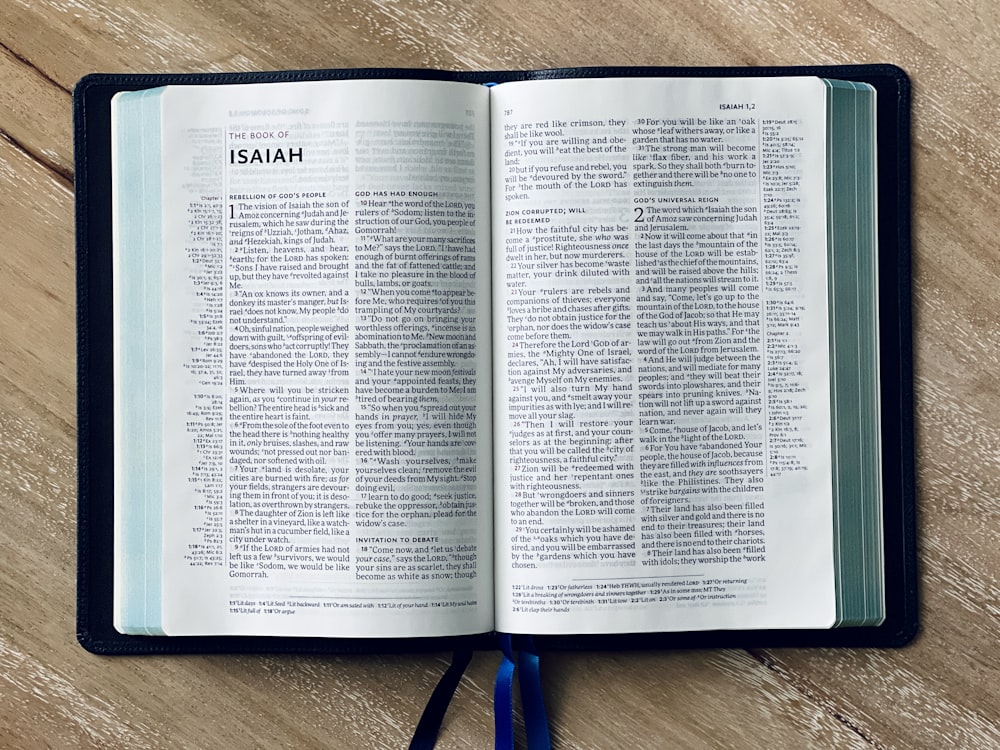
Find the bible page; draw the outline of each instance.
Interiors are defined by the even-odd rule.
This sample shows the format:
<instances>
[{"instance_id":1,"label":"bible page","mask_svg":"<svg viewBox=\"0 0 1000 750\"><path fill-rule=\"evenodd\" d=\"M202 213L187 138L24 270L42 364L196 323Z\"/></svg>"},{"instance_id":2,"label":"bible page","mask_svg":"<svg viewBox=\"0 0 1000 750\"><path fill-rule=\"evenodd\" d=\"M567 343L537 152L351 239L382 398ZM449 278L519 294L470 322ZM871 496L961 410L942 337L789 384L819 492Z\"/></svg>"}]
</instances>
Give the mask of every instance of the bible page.
<instances>
[{"instance_id":1,"label":"bible page","mask_svg":"<svg viewBox=\"0 0 1000 750\"><path fill-rule=\"evenodd\" d=\"M830 627L834 619L825 167L825 91L819 79L626 79L520 81L492 88L496 470L497 629L537 634Z\"/></svg>"},{"instance_id":2,"label":"bible page","mask_svg":"<svg viewBox=\"0 0 1000 750\"><path fill-rule=\"evenodd\" d=\"M488 148L488 95L480 85L414 80L346 80L229 86L167 88L162 98L163 165L164 431L163 623L167 634L256 634L294 636L409 637L484 632L493 627L492 573Z\"/></svg>"}]
</instances>

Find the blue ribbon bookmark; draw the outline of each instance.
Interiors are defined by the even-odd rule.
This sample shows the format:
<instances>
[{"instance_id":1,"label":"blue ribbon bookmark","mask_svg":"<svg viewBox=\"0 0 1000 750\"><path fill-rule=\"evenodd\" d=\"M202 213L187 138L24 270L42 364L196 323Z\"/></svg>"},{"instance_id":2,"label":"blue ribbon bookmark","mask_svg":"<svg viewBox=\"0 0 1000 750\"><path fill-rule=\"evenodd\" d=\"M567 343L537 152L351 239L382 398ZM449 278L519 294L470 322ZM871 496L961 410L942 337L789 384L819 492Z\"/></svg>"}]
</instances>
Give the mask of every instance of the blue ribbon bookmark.
<instances>
[{"instance_id":1,"label":"blue ribbon bookmark","mask_svg":"<svg viewBox=\"0 0 1000 750\"><path fill-rule=\"evenodd\" d=\"M511 635L500 633L500 643L503 659L498 669L494 690L495 750L514 750L513 713L513 677L515 669L515 663L513 655Z\"/></svg>"},{"instance_id":2,"label":"blue ribbon bookmark","mask_svg":"<svg viewBox=\"0 0 1000 750\"><path fill-rule=\"evenodd\" d=\"M518 656L518 665L520 672L518 677L524 714L529 750L551 750L551 742L540 677L539 658L531 635L523 639Z\"/></svg>"},{"instance_id":3,"label":"blue ribbon bookmark","mask_svg":"<svg viewBox=\"0 0 1000 750\"><path fill-rule=\"evenodd\" d=\"M514 726L513 681L516 668L521 667L518 677L524 713L528 750L551 750L551 742L540 677L539 657L531 636L519 637L518 657L515 661L512 635L499 633L499 640L503 658L497 672L494 690L494 710L495 750L514 750ZM472 658L472 649L462 649L455 652L451 663L437 684L414 731L408 750L433 750L446 712L459 683Z\"/></svg>"},{"instance_id":4,"label":"blue ribbon bookmark","mask_svg":"<svg viewBox=\"0 0 1000 750\"><path fill-rule=\"evenodd\" d=\"M532 638L528 636L518 639L518 659L514 661L512 635L500 633L500 643L503 659L498 669L494 692L495 750L514 750L513 709L513 679L516 668L520 669L518 677L524 713L528 750L551 750L551 742L540 677L539 657Z\"/></svg>"},{"instance_id":5,"label":"blue ribbon bookmark","mask_svg":"<svg viewBox=\"0 0 1000 750\"><path fill-rule=\"evenodd\" d=\"M447 709L461 679L472 658L472 649L464 649L455 651L451 664L442 676L434 690L414 731L409 750L432 750L436 742Z\"/></svg>"}]
</instances>

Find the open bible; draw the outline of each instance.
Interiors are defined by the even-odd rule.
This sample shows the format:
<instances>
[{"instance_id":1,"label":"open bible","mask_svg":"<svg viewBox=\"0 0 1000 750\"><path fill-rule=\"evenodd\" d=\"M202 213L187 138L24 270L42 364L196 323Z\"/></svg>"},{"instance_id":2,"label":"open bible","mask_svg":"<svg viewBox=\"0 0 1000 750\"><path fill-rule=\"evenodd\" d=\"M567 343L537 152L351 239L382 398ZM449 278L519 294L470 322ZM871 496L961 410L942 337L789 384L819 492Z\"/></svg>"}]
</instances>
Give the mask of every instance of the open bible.
<instances>
[{"instance_id":1,"label":"open bible","mask_svg":"<svg viewBox=\"0 0 1000 750\"><path fill-rule=\"evenodd\" d=\"M102 215L111 236L105 362L112 374L104 436L113 532L102 575L111 574L110 620L120 636L262 636L301 639L418 639L509 633L583 637L630 633L868 633L819 637L818 642L899 641L914 625L906 389L909 334L897 260L907 247L884 217L901 210L897 147L885 142L886 117L899 128L899 106L863 76L896 80L884 68L857 75L661 75L656 71L474 75L356 74L339 78L198 85L198 79L120 80L106 90L109 194Z\"/></svg>"}]
</instances>

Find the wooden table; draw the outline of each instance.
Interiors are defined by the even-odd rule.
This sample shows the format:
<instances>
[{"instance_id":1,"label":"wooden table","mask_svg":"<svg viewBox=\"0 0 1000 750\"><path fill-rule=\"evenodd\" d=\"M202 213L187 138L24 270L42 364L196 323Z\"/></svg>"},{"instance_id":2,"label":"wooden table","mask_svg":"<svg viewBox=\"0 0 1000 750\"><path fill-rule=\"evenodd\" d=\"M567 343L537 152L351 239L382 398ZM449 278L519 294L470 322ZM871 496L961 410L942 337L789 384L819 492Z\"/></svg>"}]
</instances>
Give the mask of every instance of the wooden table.
<instances>
[{"instance_id":1,"label":"wooden table","mask_svg":"<svg viewBox=\"0 0 1000 750\"><path fill-rule=\"evenodd\" d=\"M134 0L131 4L6 0L0 1L0 519L0 745L14 747L403 747L446 660L446 654L315 658L272 656L104 658L85 653L74 640L76 416L71 91L78 78L92 71L181 71L373 66L464 68L540 68L583 64L734 65L894 62L910 72L914 85L914 290L922 630L914 644L902 650L745 650L551 654L543 661L545 690L557 748L666 747L1000 747L1000 550L1000 335L997 325L1000 302L1000 6L991 2L742 0L657 2L651 0L522 2L454 2L253 3ZM491 692L496 656L479 654L461 683L438 747L487 747L492 743Z\"/></svg>"}]
</instances>

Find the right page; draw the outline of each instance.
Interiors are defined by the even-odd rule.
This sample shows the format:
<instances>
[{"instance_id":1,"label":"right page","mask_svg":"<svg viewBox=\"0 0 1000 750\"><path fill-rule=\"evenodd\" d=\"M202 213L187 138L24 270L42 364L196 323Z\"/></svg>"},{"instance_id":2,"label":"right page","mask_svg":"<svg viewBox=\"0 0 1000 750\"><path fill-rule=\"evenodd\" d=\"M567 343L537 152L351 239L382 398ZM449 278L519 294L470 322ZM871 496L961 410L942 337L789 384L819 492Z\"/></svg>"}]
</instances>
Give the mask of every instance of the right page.
<instances>
[{"instance_id":1,"label":"right page","mask_svg":"<svg viewBox=\"0 0 1000 750\"><path fill-rule=\"evenodd\" d=\"M809 78L738 79L581 79L522 82L497 85L492 92L494 284L497 630L537 634L830 627L835 620L827 255L826 90L822 80Z\"/></svg>"}]
</instances>

